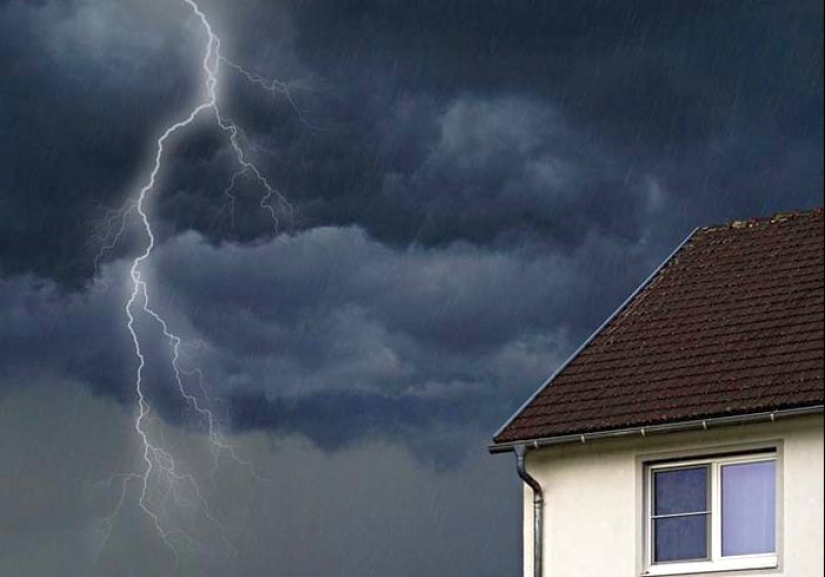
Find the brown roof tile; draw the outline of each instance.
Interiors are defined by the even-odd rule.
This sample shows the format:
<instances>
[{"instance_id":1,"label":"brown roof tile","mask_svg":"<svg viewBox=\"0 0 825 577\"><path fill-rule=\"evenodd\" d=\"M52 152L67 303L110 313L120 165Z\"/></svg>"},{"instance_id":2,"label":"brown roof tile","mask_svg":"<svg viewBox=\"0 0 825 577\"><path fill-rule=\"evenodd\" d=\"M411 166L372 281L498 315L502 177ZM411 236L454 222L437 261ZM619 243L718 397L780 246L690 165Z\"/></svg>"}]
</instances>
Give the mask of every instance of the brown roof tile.
<instances>
[{"instance_id":1,"label":"brown roof tile","mask_svg":"<svg viewBox=\"0 0 825 577\"><path fill-rule=\"evenodd\" d=\"M648 284L534 397L494 439L496 444L724 416L823 404L823 328L825 309L822 209L807 212L787 213L764 219L738 222L698 230Z\"/></svg>"}]
</instances>

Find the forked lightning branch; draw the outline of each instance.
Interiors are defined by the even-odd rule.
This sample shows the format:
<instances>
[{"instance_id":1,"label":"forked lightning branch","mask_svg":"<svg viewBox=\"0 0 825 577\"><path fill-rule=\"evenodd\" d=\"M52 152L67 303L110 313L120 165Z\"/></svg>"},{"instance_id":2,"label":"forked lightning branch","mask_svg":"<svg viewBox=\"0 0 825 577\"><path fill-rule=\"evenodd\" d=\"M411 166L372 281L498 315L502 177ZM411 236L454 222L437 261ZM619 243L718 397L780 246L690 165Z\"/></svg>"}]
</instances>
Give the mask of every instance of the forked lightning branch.
<instances>
[{"instance_id":1,"label":"forked lightning branch","mask_svg":"<svg viewBox=\"0 0 825 577\"><path fill-rule=\"evenodd\" d=\"M261 190L260 207L272 218L274 226L278 226L278 207L289 208L289 204L269 182L246 152L240 129L222 113L219 92L220 70L225 68L240 74L244 78L271 92L281 92L294 105L286 86L275 82L266 83L239 65L221 55L221 42L205 14L194 0L180 0L189 8L199 24L206 41L201 63L203 88L202 96L181 119L165 128L157 140L151 167L142 187L129 201L121 213L121 227L104 250L111 249L118 240L129 218L136 217L146 238L144 250L132 261L129 271L130 293L125 305L126 325L138 362L134 385L138 405L133 427L142 445L143 471L121 476L123 483L120 499L113 515L106 520L110 532L111 524L127 497L129 484L138 483L138 502L143 512L150 519L163 542L177 555L172 537L189 538L184 532L168 527L159 505L152 502L150 491L157 486L176 500L181 493L192 495L209 520L218 524L209 512L207 504L194 475L181 465L173 450L151 435L147 423L152 407L146 395L147 346L136 327L138 319L154 323L159 327L170 351L172 372L177 396L202 420L208 432L208 438L216 454L225 454L242 463L235 455L231 446L222 440L215 417L210 408L187 390L183 371L179 364L182 339L171 330L166 321L151 305L152 290L144 270L156 247L156 238L149 210L150 203L159 192L159 178L173 138L177 138L202 117L209 117L224 134L231 149L237 166L231 182L243 175L253 180Z\"/></svg>"}]
</instances>

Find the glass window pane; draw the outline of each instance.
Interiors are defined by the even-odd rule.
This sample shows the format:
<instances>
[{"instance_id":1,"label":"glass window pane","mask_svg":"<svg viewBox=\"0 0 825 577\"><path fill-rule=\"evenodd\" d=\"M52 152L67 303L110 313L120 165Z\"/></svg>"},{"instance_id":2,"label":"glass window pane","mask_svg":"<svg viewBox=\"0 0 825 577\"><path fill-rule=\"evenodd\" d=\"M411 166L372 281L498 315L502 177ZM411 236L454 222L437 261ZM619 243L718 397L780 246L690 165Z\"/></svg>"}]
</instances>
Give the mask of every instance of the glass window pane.
<instances>
[{"instance_id":1,"label":"glass window pane","mask_svg":"<svg viewBox=\"0 0 825 577\"><path fill-rule=\"evenodd\" d=\"M660 563L665 562L700 560L708 558L708 515L696 515L696 516L655 519L654 524L655 537L654 562Z\"/></svg>"},{"instance_id":2,"label":"glass window pane","mask_svg":"<svg viewBox=\"0 0 825 577\"><path fill-rule=\"evenodd\" d=\"M775 553L776 531L776 484L775 460L767 462L727 465L722 467L722 542L723 556L731 556L770 553Z\"/></svg>"},{"instance_id":3,"label":"glass window pane","mask_svg":"<svg viewBox=\"0 0 825 577\"><path fill-rule=\"evenodd\" d=\"M703 512L708 510L708 466L654 472L654 515L665 515L687 513Z\"/></svg>"}]
</instances>

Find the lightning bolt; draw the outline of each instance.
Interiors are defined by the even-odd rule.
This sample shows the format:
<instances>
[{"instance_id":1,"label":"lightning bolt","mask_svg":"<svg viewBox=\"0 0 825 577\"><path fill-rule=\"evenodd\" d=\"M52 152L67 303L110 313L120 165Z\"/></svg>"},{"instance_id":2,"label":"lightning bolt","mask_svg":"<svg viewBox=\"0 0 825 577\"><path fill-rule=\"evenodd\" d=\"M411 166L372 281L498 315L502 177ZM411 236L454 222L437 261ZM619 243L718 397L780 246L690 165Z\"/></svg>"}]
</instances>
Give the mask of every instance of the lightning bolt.
<instances>
[{"instance_id":1,"label":"lightning bolt","mask_svg":"<svg viewBox=\"0 0 825 577\"><path fill-rule=\"evenodd\" d=\"M190 10L199 23L207 39L201 63L205 93L182 119L168 126L157 139L153 161L144 185L122 209L112 214L119 224L110 241L104 243L95 260L96 270L102 258L116 246L130 216L135 214L147 240L144 250L132 260L129 272L131 291L125 305L126 325L138 363L134 386L137 398L137 415L134 422L134 430L142 445L143 471L114 476L123 483L114 513L104 520L104 545L111 532L112 525L126 498L128 484L134 482L139 484L138 505L152 523L160 538L178 560L178 555L173 539L179 536L195 547L198 543L183 531L167 524L160 505L154 504L150 494L153 488L153 479L158 478L162 491L161 505L171 498L178 506L198 506L210 522L223 529L209 511L208 505L194 475L185 471L173 453L151 435L147 423L152 410L146 394L145 372L147 367L145 348L136 326L138 316L154 323L161 331L171 353L171 366L177 393L182 401L204 421L215 459L226 453L235 461L251 468L250 464L237 456L232 446L223 440L214 413L184 386L184 377L196 377L205 401L209 401L200 369L183 370L180 365L182 339L170 329L167 322L152 306L150 300L150 286L144 275L144 267L152 255L156 245L156 238L148 211L149 202L156 188L171 139L192 125L199 117L210 115L222 132L226 134L237 168L223 193L228 199L233 220L235 198L232 191L238 178L246 177L256 183L262 191L259 206L271 219L276 231L279 226L279 208L292 217L291 205L268 180L246 153L243 131L221 113L219 98L219 73L222 65L238 73L248 81L271 93L283 94L304 122L303 116L291 95L290 85L273 81L268 82L220 55L221 42L205 14L195 0L181 0Z\"/></svg>"}]
</instances>

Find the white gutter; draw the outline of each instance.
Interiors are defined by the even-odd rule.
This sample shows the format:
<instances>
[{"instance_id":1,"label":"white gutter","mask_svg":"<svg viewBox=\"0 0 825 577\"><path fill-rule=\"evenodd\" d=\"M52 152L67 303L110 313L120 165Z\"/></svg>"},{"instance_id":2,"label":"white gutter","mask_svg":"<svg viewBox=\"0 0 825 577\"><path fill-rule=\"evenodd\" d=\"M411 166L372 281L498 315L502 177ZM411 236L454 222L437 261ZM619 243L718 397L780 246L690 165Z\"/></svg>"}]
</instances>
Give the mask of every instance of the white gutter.
<instances>
[{"instance_id":1,"label":"white gutter","mask_svg":"<svg viewBox=\"0 0 825 577\"><path fill-rule=\"evenodd\" d=\"M645 437L649 435L689 431L694 430L705 430L717 427L746 424L769 421L774 422L780 419L809 415L823 414L824 410L823 404L807 407L778 410L773 411L669 423L596 432L526 440L490 445L487 449L494 454L516 451L520 448L536 449L545 447L576 443L582 444L593 441L639 436Z\"/></svg>"}]
</instances>

